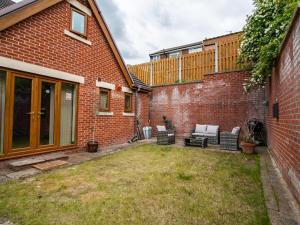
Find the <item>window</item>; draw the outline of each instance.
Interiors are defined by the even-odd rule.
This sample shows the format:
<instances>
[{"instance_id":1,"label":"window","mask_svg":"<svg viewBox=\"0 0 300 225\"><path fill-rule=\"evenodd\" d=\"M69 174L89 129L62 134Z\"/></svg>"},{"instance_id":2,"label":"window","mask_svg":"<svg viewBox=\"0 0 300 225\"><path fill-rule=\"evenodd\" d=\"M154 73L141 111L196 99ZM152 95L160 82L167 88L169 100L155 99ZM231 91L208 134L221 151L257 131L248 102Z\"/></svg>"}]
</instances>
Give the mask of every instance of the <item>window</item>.
<instances>
[{"instance_id":1,"label":"window","mask_svg":"<svg viewBox=\"0 0 300 225\"><path fill-rule=\"evenodd\" d=\"M76 130L76 115L77 107L76 103L77 95L77 90L76 85L72 84L64 83L62 83L61 88L61 117L60 138L60 145L63 146L74 144L75 144L76 140L75 138Z\"/></svg>"},{"instance_id":2,"label":"window","mask_svg":"<svg viewBox=\"0 0 300 225\"><path fill-rule=\"evenodd\" d=\"M102 112L109 112L110 110L110 90L101 88L100 91L100 104L99 111Z\"/></svg>"},{"instance_id":3,"label":"window","mask_svg":"<svg viewBox=\"0 0 300 225\"><path fill-rule=\"evenodd\" d=\"M200 47L196 48L193 48L189 49L189 54L200 52L202 51L202 48Z\"/></svg>"},{"instance_id":4,"label":"window","mask_svg":"<svg viewBox=\"0 0 300 225\"><path fill-rule=\"evenodd\" d=\"M152 61L156 61L160 60L160 55L154 55L156 56L152 56Z\"/></svg>"},{"instance_id":5,"label":"window","mask_svg":"<svg viewBox=\"0 0 300 225\"><path fill-rule=\"evenodd\" d=\"M75 9L72 9L71 24L71 31L72 31L78 34L86 36L87 18L87 16L83 13Z\"/></svg>"},{"instance_id":6,"label":"window","mask_svg":"<svg viewBox=\"0 0 300 225\"><path fill-rule=\"evenodd\" d=\"M125 112L129 112L128 113L132 112L132 94L126 93L125 94L125 105L124 109L125 107Z\"/></svg>"},{"instance_id":7,"label":"window","mask_svg":"<svg viewBox=\"0 0 300 225\"><path fill-rule=\"evenodd\" d=\"M174 52L169 54L169 58L176 58L180 56L181 54L181 52Z\"/></svg>"}]
</instances>

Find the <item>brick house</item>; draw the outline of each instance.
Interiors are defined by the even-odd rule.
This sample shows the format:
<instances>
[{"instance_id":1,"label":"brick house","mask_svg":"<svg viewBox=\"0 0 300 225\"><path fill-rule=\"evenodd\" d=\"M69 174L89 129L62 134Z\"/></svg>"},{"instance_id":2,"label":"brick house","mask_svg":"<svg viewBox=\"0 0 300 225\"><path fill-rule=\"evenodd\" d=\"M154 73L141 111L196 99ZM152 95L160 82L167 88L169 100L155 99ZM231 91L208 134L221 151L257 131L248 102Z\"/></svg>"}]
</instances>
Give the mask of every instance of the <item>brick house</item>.
<instances>
[{"instance_id":1,"label":"brick house","mask_svg":"<svg viewBox=\"0 0 300 225\"><path fill-rule=\"evenodd\" d=\"M170 58L174 57L178 57L182 55L185 55L204 51L208 50L215 49L216 44L219 42L227 41L241 35L241 32L235 32L237 33L233 33L229 34L206 39L202 41L174 47L161 50L150 54L150 60L152 61L156 61L162 59Z\"/></svg>"},{"instance_id":2,"label":"brick house","mask_svg":"<svg viewBox=\"0 0 300 225\"><path fill-rule=\"evenodd\" d=\"M147 93L151 90L140 83L129 74L106 24L103 19L98 4L93 0L26 0L13 4L9 0L3 2L0 12L0 141L0 159L53 151L85 147L88 141L94 137L102 146L124 143L134 136L136 109L140 109L139 114L143 121L147 121L147 115L143 115L142 104L138 107L137 99L143 99L147 101Z\"/></svg>"}]
</instances>

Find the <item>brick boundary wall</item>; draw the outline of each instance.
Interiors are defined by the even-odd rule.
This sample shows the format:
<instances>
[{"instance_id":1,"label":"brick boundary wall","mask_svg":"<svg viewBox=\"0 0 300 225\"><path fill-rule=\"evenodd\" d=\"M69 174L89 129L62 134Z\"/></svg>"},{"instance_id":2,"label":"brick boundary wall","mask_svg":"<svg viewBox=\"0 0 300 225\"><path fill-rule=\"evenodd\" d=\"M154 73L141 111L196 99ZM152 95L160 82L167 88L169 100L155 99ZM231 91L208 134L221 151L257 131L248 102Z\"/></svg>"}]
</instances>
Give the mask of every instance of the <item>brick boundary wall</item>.
<instances>
[{"instance_id":1,"label":"brick boundary wall","mask_svg":"<svg viewBox=\"0 0 300 225\"><path fill-rule=\"evenodd\" d=\"M206 75L203 82L171 85L157 87L153 87L151 99L150 114L151 125L156 132L155 126L164 123L162 118L165 114L167 118L172 120L177 132L177 136L189 136L192 129L196 123L205 124L215 124L220 126L220 131L231 131L234 126L242 126L245 121L251 118L256 118L263 122L266 107L263 105L264 99L264 90L255 90L249 94L245 94L243 88L243 84L248 77L250 72L236 71L234 72L222 73Z\"/></svg>"},{"instance_id":2,"label":"brick boundary wall","mask_svg":"<svg viewBox=\"0 0 300 225\"><path fill-rule=\"evenodd\" d=\"M268 127L268 135L269 147L274 158L279 167L282 174L289 186L292 192L300 204L300 17L299 6L297 12L294 18L288 34L282 46L281 53L273 72L271 79L269 79L268 86L266 93L268 97L269 108L267 117ZM273 105L276 101L277 98L279 105L279 119L273 118Z\"/></svg>"}]
</instances>

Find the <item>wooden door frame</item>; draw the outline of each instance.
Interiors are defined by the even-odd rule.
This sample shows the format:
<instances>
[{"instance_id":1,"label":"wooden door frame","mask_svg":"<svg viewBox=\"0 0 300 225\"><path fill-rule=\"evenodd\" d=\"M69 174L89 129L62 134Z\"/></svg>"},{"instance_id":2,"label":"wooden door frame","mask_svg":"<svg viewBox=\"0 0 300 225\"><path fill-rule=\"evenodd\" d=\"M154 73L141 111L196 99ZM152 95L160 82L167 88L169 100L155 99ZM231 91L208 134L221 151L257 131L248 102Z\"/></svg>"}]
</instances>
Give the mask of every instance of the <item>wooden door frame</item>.
<instances>
[{"instance_id":1,"label":"wooden door frame","mask_svg":"<svg viewBox=\"0 0 300 225\"><path fill-rule=\"evenodd\" d=\"M5 108L4 133L3 154L0 154L0 160L25 156L65 150L72 149L76 149L78 146L78 114L79 92L79 87L78 83L53 78L49 78L44 76L16 71L0 67L0 69L6 72ZM36 134L33 143L33 147L13 150L12 147L13 121L14 90L14 81L15 75L26 78L32 78L34 87L36 94L32 94L32 102L34 102L31 107L36 107L36 109L40 109L40 105L38 102L40 92L37 91L42 81L56 83L55 98L55 114L56 118L54 122L54 145L38 146L37 140L39 141ZM75 143L70 145L60 146L60 126L61 114L61 87L62 83L72 84L74 85L76 97L75 102L76 106L75 117ZM31 123L38 123L32 121L33 116L31 114ZM32 128L37 131L38 131L38 128ZM30 135L34 135L32 132Z\"/></svg>"},{"instance_id":2,"label":"wooden door frame","mask_svg":"<svg viewBox=\"0 0 300 225\"><path fill-rule=\"evenodd\" d=\"M30 142L29 147L14 149L13 148L12 144L13 138L13 134L14 102L15 81L15 77L19 77L29 79L33 80L32 81L31 103L31 112L34 112L37 102L37 98L36 94L37 88L37 81L35 77L34 76L16 72L10 72L8 79L7 79L10 86L7 88L10 93L9 98L5 98L7 99L8 107L6 111L7 112L6 117L8 122L8 127L5 128L6 133L8 137L8 139L6 147L7 154L12 154L10 153L29 151L35 148L36 144L36 140L33 138L36 134L36 117L34 113L30 115Z\"/></svg>"},{"instance_id":3,"label":"wooden door frame","mask_svg":"<svg viewBox=\"0 0 300 225\"><path fill-rule=\"evenodd\" d=\"M59 97L58 88L58 84L59 82L52 79L41 78L37 78L38 80L38 93L37 100L38 98L37 106L36 111L37 109L37 130L36 135L37 133L36 141L37 145L36 146L37 149L47 148L56 147L60 144L59 143L57 140L57 138L56 133L60 131L57 129L59 129L57 121L58 118L57 117L59 113L60 105L58 105L58 95ZM39 113L40 112L41 112L41 99L42 92L41 94L42 88L42 82L54 84L55 85L54 100L54 117L53 126L54 124L53 131L53 144L44 145L40 145L40 133L41 117Z\"/></svg>"}]
</instances>

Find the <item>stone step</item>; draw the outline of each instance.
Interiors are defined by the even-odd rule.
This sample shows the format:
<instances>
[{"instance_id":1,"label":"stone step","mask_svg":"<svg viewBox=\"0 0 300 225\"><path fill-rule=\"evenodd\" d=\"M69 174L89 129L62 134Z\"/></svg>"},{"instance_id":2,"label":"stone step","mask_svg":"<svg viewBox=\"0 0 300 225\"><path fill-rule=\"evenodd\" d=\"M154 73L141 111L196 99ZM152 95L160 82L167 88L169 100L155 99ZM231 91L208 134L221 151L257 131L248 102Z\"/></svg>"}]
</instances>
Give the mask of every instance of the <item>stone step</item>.
<instances>
[{"instance_id":1,"label":"stone step","mask_svg":"<svg viewBox=\"0 0 300 225\"><path fill-rule=\"evenodd\" d=\"M69 163L65 161L61 160L53 160L55 161L50 161L42 163L36 164L31 167L33 167L42 171L46 171L58 168L63 167L67 165L69 165Z\"/></svg>"},{"instance_id":2,"label":"stone step","mask_svg":"<svg viewBox=\"0 0 300 225\"><path fill-rule=\"evenodd\" d=\"M9 165L10 168L15 171L23 170L24 169L29 168L34 165L37 164L43 163L56 160L67 160L69 157L63 153L49 153L51 154L46 154L32 157L28 157L11 161L8 165Z\"/></svg>"}]
</instances>

